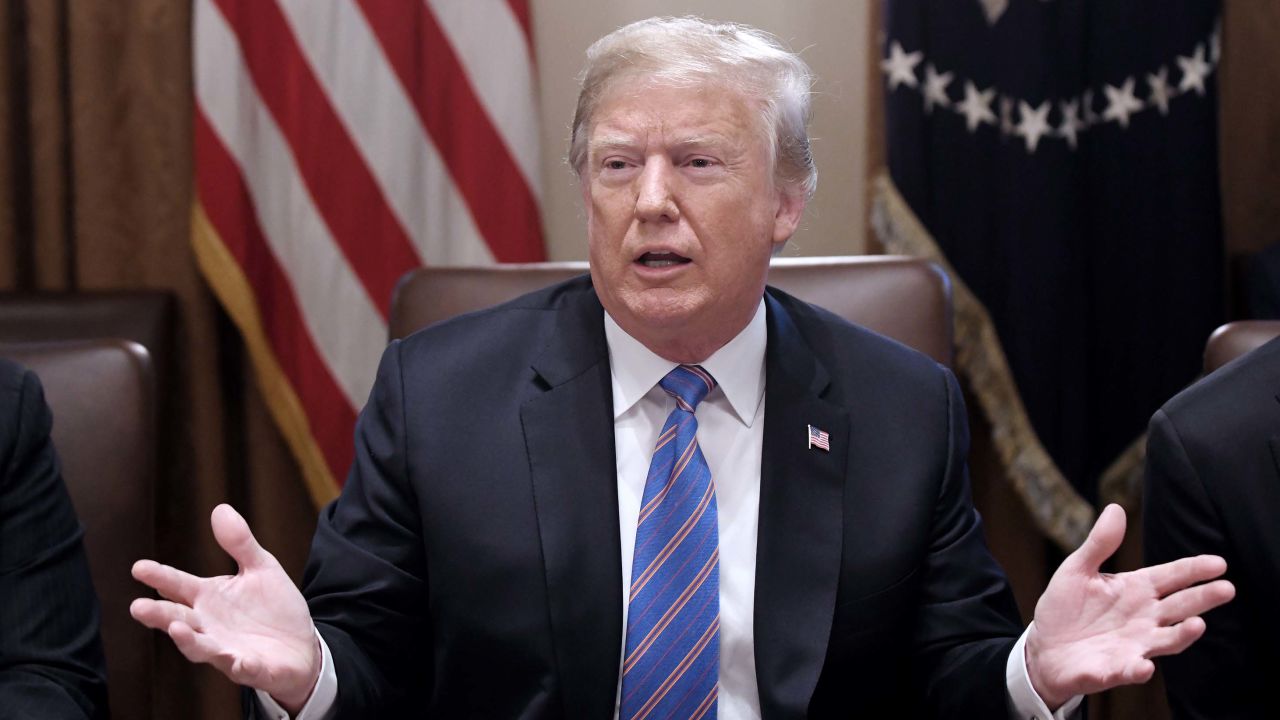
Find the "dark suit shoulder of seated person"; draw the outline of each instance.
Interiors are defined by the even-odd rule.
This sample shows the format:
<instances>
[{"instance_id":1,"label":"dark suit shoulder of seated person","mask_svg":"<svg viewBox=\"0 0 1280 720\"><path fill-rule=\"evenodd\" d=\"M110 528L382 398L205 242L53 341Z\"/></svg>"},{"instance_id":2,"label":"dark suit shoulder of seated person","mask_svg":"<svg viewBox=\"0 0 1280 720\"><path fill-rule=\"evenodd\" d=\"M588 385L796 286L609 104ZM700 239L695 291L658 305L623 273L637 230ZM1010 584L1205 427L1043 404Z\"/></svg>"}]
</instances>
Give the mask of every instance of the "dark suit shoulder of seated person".
<instances>
[{"instance_id":1,"label":"dark suit shoulder of seated person","mask_svg":"<svg viewBox=\"0 0 1280 720\"><path fill-rule=\"evenodd\" d=\"M1275 674L1280 666L1280 472L1280 340L1275 340L1213 373L1173 398L1152 419L1149 432L1145 503L1145 551L1148 564L1201 553L1219 554L1228 561L1228 578L1236 584L1237 600L1204 615L1207 629L1203 638L1182 654L1161 659L1170 702L1176 718L1256 718L1276 715Z\"/></svg>"},{"instance_id":2,"label":"dark suit shoulder of seated person","mask_svg":"<svg viewBox=\"0 0 1280 720\"><path fill-rule=\"evenodd\" d=\"M83 533L60 474L58 461L50 435L53 420L37 376L15 364L0 358L0 716L7 719L96 718L107 717L106 675L99 633L99 612L82 544Z\"/></svg>"},{"instance_id":3,"label":"dark suit shoulder of seated person","mask_svg":"<svg viewBox=\"0 0 1280 720\"><path fill-rule=\"evenodd\" d=\"M331 651L341 683L336 717L428 715L442 717L612 717L623 630L610 371L602 307L587 277L416 334L388 348L357 433L357 458L340 500L322 513L304 586L314 620ZM766 717L843 717L853 709L905 717L1004 717L1006 658L1021 629L1004 575L986 551L964 471L968 442L962 399L952 375L927 358L772 289L766 295L768 345L755 612L755 651L761 708ZM808 423L830 432L830 453L806 447Z\"/></svg>"}]
</instances>

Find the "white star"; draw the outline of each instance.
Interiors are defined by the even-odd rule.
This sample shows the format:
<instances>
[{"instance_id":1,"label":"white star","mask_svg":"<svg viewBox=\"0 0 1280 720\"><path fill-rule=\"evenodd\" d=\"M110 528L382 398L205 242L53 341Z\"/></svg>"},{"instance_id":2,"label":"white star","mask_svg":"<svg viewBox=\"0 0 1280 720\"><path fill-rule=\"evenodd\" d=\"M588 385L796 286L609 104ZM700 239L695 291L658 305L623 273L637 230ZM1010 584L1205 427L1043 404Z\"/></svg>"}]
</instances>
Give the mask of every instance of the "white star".
<instances>
[{"instance_id":1,"label":"white star","mask_svg":"<svg viewBox=\"0 0 1280 720\"><path fill-rule=\"evenodd\" d=\"M896 89L899 85L904 84L911 88L917 88L918 80L914 73L915 66L923 60L923 53L919 51L911 53L905 53L899 42L895 41L891 44L890 57L882 61L881 65L882 69L889 77L889 91Z\"/></svg>"},{"instance_id":2,"label":"white star","mask_svg":"<svg viewBox=\"0 0 1280 720\"><path fill-rule=\"evenodd\" d=\"M1197 94L1203 96L1205 92L1205 78L1211 70L1210 66L1205 60L1205 49L1202 44L1197 46L1193 55L1189 57L1179 56L1176 61L1182 71L1183 75L1179 85L1179 91L1184 92L1194 88Z\"/></svg>"},{"instance_id":3,"label":"white star","mask_svg":"<svg viewBox=\"0 0 1280 720\"><path fill-rule=\"evenodd\" d=\"M1099 123L1099 119L1093 106L1093 102L1094 94L1092 89L1086 89L1081 96L1082 100L1083 119L1085 128L1091 127Z\"/></svg>"},{"instance_id":4,"label":"white star","mask_svg":"<svg viewBox=\"0 0 1280 720\"><path fill-rule=\"evenodd\" d=\"M950 107L951 101L947 94L946 89L953 78L953 72L937 73L932 64L926 65L925 81L923 91L925 113L930 113L935 105L945 108Z\"/></svg>"},{"instance_id":5,"label":"white star","mask_svg":"<svg viewBox=\"0 0 1280 720\"><path fill-rule=\"evenodd\" d=\"M1071 149L1077 149L1077 134L1086 128L1079 115L1080 104L1078 100L1060 102L1059 106L1062 114L1062 122L1057 131L1058 136L1066 139Z\"/></svg>"},{"instance_id":6,"label":"white star","mask_svg":"<svg viewBox=\"0 0 1280 720\"><path fill-rule=\"evenodd\" d=\"M1104 88L1108 104L1102 115L1103 120L1113 120L1119 123L1121 127L1127 128L1129 124L1129 118L1131 114L1140 111L1143 107L1143 103L1135 97L1134 92L1135 82L1134 78L1130 76L1120 88L1107 84Z\"/></svg>"},{"instance_id":7,"label":"white star","mask_svg":"<svg viewBox=\"0 0 1280 720\"><path fill-rule=\"evenodd\" d=\"M1013 133L1014 129L1012 121L1013 99L1007 96L1000 96L999 100L1000 110L1000 126L1002 134L1007 135Z\"/></svg>"},{"instance_id":8,"label":"white star","mask_svg":"<svg viewBox=\"0 0 1280 720\"><path fill-rule=\"evenodd\" d=\"M1050 127L1048 120L1048 114L1051 108L1051 103L1046 100L1034 109L1024 101L1017 102L1021 119L1014 132L1025 139L1028 152L1034 153L1041 137L1049 133Z\"/></svg>"},{"instance_id":9,"label":"white star","mask_svg":"<svg viewBox=\"0 0 1280 720\"><path fill-rule=\"evenodd\" d=\"M1010 0L979 0L989 25L994 25L1006 11Z\"/></svg>"},{"instance_id":10,"label":"white star","mask_svg":"<svg viewBox=\"0 0 1280 720\"><path fill-rule=\"evenodd\" d=\"M963 100L955 105L956 112L965 115L968 131L973 132L981 123L996 124L997 119L991 105L995 98L996 92L994 88L983 91L978 90L971 82L966 80L964 91L965 96Z\"/></svg>"},{"instance_id":11,"label":"white star","mask_svg":"<svg viewBox=\"0 0 1280 720\"><path fill-rule=\"evenodd\" d=\"M1167 115L1172 88L1168 85L1168 69L1162 65L1157 73L1146 76L1150 89L1148 104L1157 107L1161 115Z\"/></svg>"}]
</instances>

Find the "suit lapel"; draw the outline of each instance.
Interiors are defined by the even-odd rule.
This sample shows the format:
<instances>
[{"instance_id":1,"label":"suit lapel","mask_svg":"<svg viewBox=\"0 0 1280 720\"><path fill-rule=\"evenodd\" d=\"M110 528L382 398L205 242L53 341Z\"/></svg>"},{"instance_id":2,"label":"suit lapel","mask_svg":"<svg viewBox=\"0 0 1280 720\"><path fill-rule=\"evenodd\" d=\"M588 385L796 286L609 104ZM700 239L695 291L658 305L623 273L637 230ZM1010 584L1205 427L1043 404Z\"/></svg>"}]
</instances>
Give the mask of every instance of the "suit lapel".
<instances>
[{"instance_id":1,"label":"suit lapel","mask_svg":"<svg viewBox=\"0 0 1280 720\"><path fill-rule=\"evenodd\" d=\"M769 337L766 355L766 399L756 571L754 642L761 707L765 717L804 717L824 663L833 619L841 560L843 491L849 444L849 416L843 409L822 399L829 385L829 376L779 303L767 295ZM830 433L830 453L808 447L807 432L810 425Z\"/></svg>"},{"instance_id":2,"label":"suit lapel","mask_svg":"<svg viewBox=\"0 0 1280 720\"><path fill-rule=\"evenodd\" d=\"M593 293L567 299L556 334L533 365L543 390L522 405L521 416L529 459L543 556L556 663L567 717L607 717L613 714L621 648L621 572L610 370L604 337L602 310Z\"/></svg>"}]
</instances>

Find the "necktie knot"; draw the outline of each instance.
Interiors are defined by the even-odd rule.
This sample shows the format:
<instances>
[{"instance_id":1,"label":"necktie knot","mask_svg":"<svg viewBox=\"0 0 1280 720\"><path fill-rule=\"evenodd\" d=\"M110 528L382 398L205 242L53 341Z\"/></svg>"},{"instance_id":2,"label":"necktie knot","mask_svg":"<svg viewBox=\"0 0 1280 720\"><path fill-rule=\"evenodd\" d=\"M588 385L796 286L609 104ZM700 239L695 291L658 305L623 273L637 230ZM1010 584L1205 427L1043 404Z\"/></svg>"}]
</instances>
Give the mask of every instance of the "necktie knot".
<instances>
[{"instance_id":1,"label":"necktie knot","mask_svg":"<svg viewBox=\"0 0 1280 720\"><path fill-rule=\"evenodd\" d=\"M663 390L676 399L677 403L681 409L691 413L695 411L697 406L716 385L715 379L705 370L701 366L693 365L679 365L669 372L659 383Z\"/></svg>"}]
</instances>

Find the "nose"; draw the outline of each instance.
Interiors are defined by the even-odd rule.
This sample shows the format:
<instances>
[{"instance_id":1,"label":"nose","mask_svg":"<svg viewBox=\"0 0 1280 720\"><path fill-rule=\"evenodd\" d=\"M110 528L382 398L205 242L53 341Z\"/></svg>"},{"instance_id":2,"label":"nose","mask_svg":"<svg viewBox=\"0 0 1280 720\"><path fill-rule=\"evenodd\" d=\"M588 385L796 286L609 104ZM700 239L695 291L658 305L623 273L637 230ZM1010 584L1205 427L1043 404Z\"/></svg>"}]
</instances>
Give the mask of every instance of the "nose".
<instances>
[{"instance_id":1,"label":"nose","mask_svg":"<svg viewBox=\"0 0 1280 720\"><path fill-rule=\"evenodd\" d=\"M638 188L635 211L637 219L643 222L675 222L679 216L679 210L673 192L674 170L669 161L662 158L652 158L645 163L643 170L637 178Z\"/></svg>"}]
</instances>

